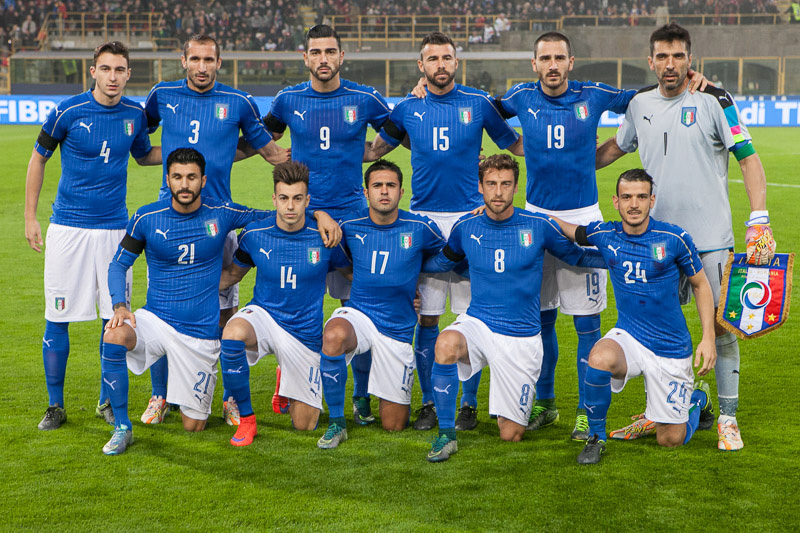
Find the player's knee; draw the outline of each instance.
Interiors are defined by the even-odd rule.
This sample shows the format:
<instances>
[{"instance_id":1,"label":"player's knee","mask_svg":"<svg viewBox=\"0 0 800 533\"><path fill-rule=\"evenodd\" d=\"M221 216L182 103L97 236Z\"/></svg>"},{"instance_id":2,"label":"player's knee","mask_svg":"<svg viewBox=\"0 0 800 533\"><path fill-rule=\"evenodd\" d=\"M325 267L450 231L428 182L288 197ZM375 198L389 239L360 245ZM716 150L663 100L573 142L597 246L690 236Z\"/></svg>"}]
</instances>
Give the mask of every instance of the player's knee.
<instances>
[{"instance_id":1,"label":"player's knee","mask_svg":"<svg viewBox=\"0 0 800 533\"><path fill-rule=\"evenodd\" d=\"M384 430L391 432L402 431L407 427L408 421L408 417L400 419L382 419L382 426Z\"/></svg>"},{"instance_id":2,"label":"player's knee","mask_svg":"<svg viewBox=\"0 0 800 533\"><path fill-rule=\"evenodd\" d=\"M501 440L509 442L518 442L522 440L525 432L525 427L507 420L502 421L498 419L499 432Z\"/></svg>"},{"instance_id":3,"label":"player's knee","mask_svg":"<svg viewBox=\"0 0 800 533\"><path fill-rule=\"evenodd\" d=\"M419 315L419 324L423 327L434 327L438 326L440 317L438 316L433 316Z\"/></svg>"},{"instance_id":4,"label":"player's knee","mask_svg":"<svg viewBox=\"0 0 800 533\"><path fill-rule=\"evenodd\" d=\"M670 430L665 431L667 426L661 426L656 434L658 444L663 447L677 447L683 445L685 437L685 431L680 431L681 427L674 425L670 425Z\"/></svg>"},{"instance_id":5,"label":"player's knee","mask_svg":"<svg viewBox=\"0 0 800 533\"><path fill-rule=\"evenodd\" d=\"M462 338L460 334L450 331L444 331L438 336L435 348L435 359L438 364L453 364L458 361L462 345Z\"/></svg>"},{"instance_id":6,"label":"player's knee","mask_svg":"<svg viewBox=\"0 0 800 533\"><path fill-rule=\"evenodd\" d=\"M206 420L199 420L188 417L184 415L182 418L183 427L185 431L190 432L199 432L204 430L206 425Z\"/></svg>"},{"instance_id":7,"label":"player's knee","mask_svg":"<svg viewBox=\"0 0 800 533\"><path fill-rule=\"evenodd\" d=\"M614 354L604 349L601 345L595 344L590 353L588 361L589 366L599 370L613 371L615 360Z\"/></svg>"},{"instance_id":8,"label":"player's knee","mask_svg":"<svg viewBox=\"0 0 800 533\"><path fill-rule=\"evenodd\" d=\"M347 335L345 328L336 324L330 324L324 329L323 336L323 353L333 355L338 355L344 352L343 347L346 341Z\"/></svg>"},{"instance_id":9,"label":"player's knee","mask_svg":"<svg viewBox=\"0 0 800 533\"><path fill-rule=\"evenodd\" d=\"M103 342L113 344L128 346L131 342L131 334L125 326L121 326L114 328L105 330L103 337ZM133 339L135 342L135 334L133 334Z\"/></svg>"},{"instance_id":10,"label":"player's knee","mask_svg":"<svg viewBox=\"0 0 800 533\"><path fill-rule=\"evenodd\" d=\"M229 322L225 327L223 331L222 339L226 340L245 341L247 337L247 328L244 326L248 323L241 319L236 319Z\"/></svg>"}]
</instances>

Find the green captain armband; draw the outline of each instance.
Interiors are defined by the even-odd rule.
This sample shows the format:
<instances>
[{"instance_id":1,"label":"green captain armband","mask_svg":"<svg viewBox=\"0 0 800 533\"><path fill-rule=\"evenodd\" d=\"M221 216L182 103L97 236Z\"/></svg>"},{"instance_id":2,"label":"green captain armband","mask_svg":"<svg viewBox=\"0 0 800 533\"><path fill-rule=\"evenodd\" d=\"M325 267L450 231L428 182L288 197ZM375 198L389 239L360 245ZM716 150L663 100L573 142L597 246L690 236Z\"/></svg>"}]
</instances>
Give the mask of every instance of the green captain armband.
<instances>
[{"instance_id":1,"label":"green captain armband","mask_svg":"<svg viewBox=\"0 0 800 533\"><path fill-rule=\"evenodd\" d=\"M755 149L751 141L744 146L734 152L733 153L737 160L740 161L747 157L756 153Z\"/></svg>"}]
</instances>

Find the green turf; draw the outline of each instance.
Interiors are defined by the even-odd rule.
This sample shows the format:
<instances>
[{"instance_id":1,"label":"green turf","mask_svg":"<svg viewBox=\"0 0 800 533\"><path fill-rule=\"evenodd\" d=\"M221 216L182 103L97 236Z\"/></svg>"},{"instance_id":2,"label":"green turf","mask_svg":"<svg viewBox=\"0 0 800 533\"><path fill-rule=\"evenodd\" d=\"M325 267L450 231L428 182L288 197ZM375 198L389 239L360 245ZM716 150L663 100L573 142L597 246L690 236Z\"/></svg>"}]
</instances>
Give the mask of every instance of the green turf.
<instances>
[{"instance_id":1,"label":"green turf","mask_svg":"<svg viewBox=\"0 0 800 533\"><path fill-rule=\"evenodd\" d=\"M574 356L577 341L569 318L561 316L558 323L561 351L556 386L562 421L515 444L500 442L496 425L487 417L488 371L480 390L480 423L476 431L459 435L460 452L445 464L430 465L424 459L435 431L388 434L375 427L349 427L350 439L337 450L321 451L314 445L324 428L307 435L291 430L288 417L273 415L269 403L274 385L274 359L267 359L252 370L252 387L260 434L248 449L235 449L227 443L233 432L221 422L219 392L206 432L185 435L177 415L170 415L163 426L146 427L137 421L149 394L149 377L132 377L130 398L136 443L121 457L105 457L100 451L111 429L93 415L99 383L99 321L71 325L71 356L66 381L67 424L56 432L41 432L35 428L47 405L40 341L43 330L42 256L29 249L23 235L24 175L37 127L3 126L0 130L3 205L0 248L3 303L0 318L3 335L0 417L0 530L230 530L234 529L331 530L665 530L798 530L798 467L798 397L792 392L800 377L795 348L800 337L791 322L765 338L742 343L740 422L746 448L734 454L716 450L716 431L699 432L688 446L675 450L660 449L653 439L611 444L601 465L583 468L574 462L581 446L568 440L577 396ZM754 129L753 134L770 182L796 187L768 187L768 200L779 251L797 250L799 233L791 227L800 198L800 181L796 174L800 129ZM270 207L270 169L263 161L253 159L234 166L233 199L259 207ZM160 171L132 165L129 180L129 209L156 200ZM643 383L638 379L612 401L608 429L626 424L626 417L643 409ZM629 155L599 175L601 206L606 216L614 219L610 199L619 171L639 165L638 155ZM740 252L748 209L742 183L731 182L731 202ZM58 180L58 153L49 164L38 213L45 227ZM134 307L144 303L144 260L135 265ZM696 342L699 332L695 309L685 308ZM410 174L407 151L390 154ZM242 284L242 302L247 302L252 290L252 274ZM604 332L614 324L613 307L602 315ZM736 162L731 159L731 180L742 179ZM329 314L335 305L328 300L325 311ZM402 206L408 206L409 184ZM602 139L614 132L601 130Z\"/></svg>"}]
</instances>

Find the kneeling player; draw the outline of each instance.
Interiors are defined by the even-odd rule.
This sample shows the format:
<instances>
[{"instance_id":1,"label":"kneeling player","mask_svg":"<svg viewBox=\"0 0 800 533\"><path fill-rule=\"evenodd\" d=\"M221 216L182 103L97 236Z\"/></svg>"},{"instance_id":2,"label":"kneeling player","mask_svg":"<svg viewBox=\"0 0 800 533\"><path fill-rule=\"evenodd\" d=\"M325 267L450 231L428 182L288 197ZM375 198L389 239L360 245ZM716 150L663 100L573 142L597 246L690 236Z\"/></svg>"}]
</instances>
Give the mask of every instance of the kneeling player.
<instances>
[{"instance_id":1,"label":"kneeling player","mask_svg":"<svg viewBox=\"0 0 800 533\"><path fill-rule=\"evenodd\" d=\"M458 316L455 322L441 333L435 347L436 356L432 374L433 394L439 419L439 436L427 457L430 462L446 461L457 449L455 418L458 380L466 380L486 366L492 366L489 403L490 414L497 415L500 437L507 441L521 441L528 423L535 384L541 369L542 349L539 303L543 257L546 250L571 265L598 267L603 264L597 251L581 249L563 236L555 222L542 215L514 208L513 201L517 189L519 166L510 156L498 153L480 163L479 185L486 207L484 214L463 216L454 226L447 244L440 254L425 263L423 272L447 271L466 258L471 282L471 303L466 313Z\"/></svg>"},{"instance_id":2,"label":"kneeling player","mask_svg":"<svg viewBox=\"0 0 800 533\"><path fill-rule=\"evenodd\" d=\"M704 375L713 368L716 361L713 296L692 238L679 227L652 219L649 213L656 200L652 192L652 179L644 170L634 169L623 173L618 180L614 206L619 212L622 222L599 222L578 226L558 221L567 236L584 246L596 246L607 262L619 312L617 324L592 348L585 380L586 404L591 437L577 459L580 464L597 464L605 451L606 419L612 392L619 393L630 379L644 375L647 397L646 418L656 423L658 444L673 447L687 443L697 428L701 411L711 409L708 384L701 381L693 386L692 342L679 301L679 276L681 271L687 276L693 290L704 335L696 350L695 366L701 366L698 375Z\"/></svg>"},{"instance_id":3,"label":"kneeling player","mask_svg":"<svg viewBox=\"0 0 800 533\"><path fill-rule=\"evenodd\" d=\"M251 223L241 233L233 264L223 270L220 290L239 282L252 267L257 269L253 300L228 322L222 335L221 360L223 383L239 405L241 422L230 443L235 446L248 446L257 434L256 419L250 397L249 368L268 354L274 354L282 371L278 394L290 400L288 408L295 429L306 431L315 430L322 405L320 373L319 369L326 276L331 269L348 267L350 263L341 245L330 249L323 247L314 221L307 218L309 170L303 163L288 162L275 167L273 175L274 188L273 201L277 211L276 217Z\"/></svg>"},{"instance_id":4,"label":"kneeling player","mask_svg":"<svg viewBox=\"0 0 800 533\"><path fill-rule=\"evenodd\" d=\"M369 167L364 175L368 208L346 216L342 222L343 241L353 261L353 281L350 299L346 306L336 310L325 326L321 359L322 383L330 414L329 428L318 442L318 447L325 449L337 447L347 436L344 414L344 401L347 366L355 355L372 349L372 364L367 392L380 398L380 414L383 428L389 431L403 430L408 424L414 369L414 351L411 343L417 318L413 303L417 282L424 257L436 254L445 243L437 226L425 217L399 210L398 206L402 193L402 171L393 163L380 159Z\"/></svg>"}]
</instances>

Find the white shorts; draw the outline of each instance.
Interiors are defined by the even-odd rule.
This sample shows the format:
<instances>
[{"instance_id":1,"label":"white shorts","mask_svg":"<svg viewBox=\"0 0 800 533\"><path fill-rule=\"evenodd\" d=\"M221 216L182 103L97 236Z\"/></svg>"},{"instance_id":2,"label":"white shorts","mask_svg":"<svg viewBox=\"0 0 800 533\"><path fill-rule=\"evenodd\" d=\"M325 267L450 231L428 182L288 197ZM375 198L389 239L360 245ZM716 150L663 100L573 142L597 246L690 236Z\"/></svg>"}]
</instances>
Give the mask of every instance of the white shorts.
<instances>
[{"instance_id":1,"label":"white shorts","mask_svg":"<svg viewBox=\"0 0 800 533\"><path fill-rule=\"evenodd\" d=\"M461 314L444 331L452 330L460 333L466 338L470 363L458 362L459 379L464 382L486 366L491 366L491 376L489 396L489 411L491 415L497 415L522 425L527 425L535 393L535 386L541 370L543 351L541 336L525 337L513 337L492 332L484 322L472 316Z\"/></svg>"},{"instance_id":2,"label":"white shorts","mask_svg":"<svg viewBox=\"0 0 800 533\"><path fill-rule=\"evenodd\" d=\"M721 294L721 284L724 270L727 264L729 256L729 249L699 253L703 268L712 290L714 305L718 306ZM681 271L680 275L679 290L680 304L685 305L691 302L693 294L690 281L687 276Z\"/></svg>"},{"instance_id":3,"label":"white shorts","mask_svg":"<svg viewBox=\"0 0 800 533\"><path fill-rule=\"evenodd\" d=\"M169 367L166 402L181 405L181 411L187 416L197 420L206 420L211 411L211 405L217 377L216 365L220 352L220 342L216 340L196 338L183 334L146 309L138 309L135 313L137 342L133 350L127 352L127 365L130 371L137 375L141 375L160 358L166 355Z\"/></svg>"},{"instance_id":4,"label":"white shorts","mask_svg":"<svg viewBox=\"0 0 800 533\"><path fill-rule=\"evenodd\" d=\"M320 354L311 350L279 325L265 309L256 305L247 305L236 313L233 318L240 318L249 322L255 331L257 339L257 350L247 350L248 365L253 366L261 359L269 354L274 354L281 369L280 395L301 402L318 409L322 408L322 395L320 373Z\"/></svg>"},{"instance_id":5,"label":"white shorts","mask_svg":"<svg viewBox=\"0 0 800 533\"><path fill-rule=\"evenodd\" d=\"M228 288L219 292L219 302L221 310L229 309L238 307L239 301L239 285L235 284ZM236 231L230 231L226 237L223 253L223 268L229 266L233 261L234 254L238 247L238 237Z\"/></svg>"},{"instance_id":6,"label":"white shorts","mask_svg":"<svg viewBox=\"0 0 800 533\"><path fill-rule=\"evenodd\" d=\"M97 308L102 319L110 319L114 315L108 285L108 269L120 242L125 234L125 230L93 229L80 228L50 223L46 233L44 277L45 298L46 302L45 315L46 320L54 322L67 322L88 321L97 319ZM128 269L126 280L126 302L130 305L132 278L132 269Z\"/></svg>"},{"instance_id":7,"label":"white shorts","mask_svg":"<svg viewBox=\"0 0 800 533\"><path fill-rule=\"evenodd\" d=\"M692 356L680 359L660 357L645 347L625 330L613 327L603 338L615 341L623 349L628 369L625 379L611 379L611 388L614 393L620 393L630 379L643 375L645 380L646 400L645 417L658 423L677 424L688 422L688 410L693 388Z\"/></svg>"},{"instance_id":8,"label":"white shorts","mask_svg":"<svg viewBox=\"0 0 800 533\"><path fill-rule=\"evenodd\" d=\"M598 314L607 307L606 287L607 283L607 271L603 269L592 269L571 266L546 252L544 257L541 293L541 311L556 309L560 306L562 314L583 316ZM573 224L583 225L604 219L597 204L583 208L565 211L549 211L526 203L526 210L556 217Z\"/></svg>"},{"instance_id":9,"label":"white shorts","mask_svg":"<svg viewBox=\"0 0 800 533\"><path fill-rule=\"evenodd\" d=\"M368 387L368 393L385 400L399 404L410 405L414 378L415 360L413 346L409 343L400 342L380 333L370 318L362 312L350 307L342 307L335 310L329 319L340 318L347 320L355 330L357 341L357 347L353 352L346 354L346 360L348 365L354 356L372 349L372 365L370 371Z\"/></svg>"},{"instance_id":10,"label":"white shorts","mask_svg":"<svg viewBox=\"0 0 800 533\"><path fill-rule=\"evenodd\" d=\"M450 272L432 274L424 273L420 275L418 285L421 297L421 305L420 314L426 316L442 316L446 310L446 302L449 294L451 311L456 314L465 313L470 304L471 296L469 279L450 271ZM442 233L443 237L447 240L454 224L468 212L447 213L423 211L410 211L413 213L426 216L436 223Z\"/></svg>"}]
</instances>

